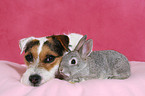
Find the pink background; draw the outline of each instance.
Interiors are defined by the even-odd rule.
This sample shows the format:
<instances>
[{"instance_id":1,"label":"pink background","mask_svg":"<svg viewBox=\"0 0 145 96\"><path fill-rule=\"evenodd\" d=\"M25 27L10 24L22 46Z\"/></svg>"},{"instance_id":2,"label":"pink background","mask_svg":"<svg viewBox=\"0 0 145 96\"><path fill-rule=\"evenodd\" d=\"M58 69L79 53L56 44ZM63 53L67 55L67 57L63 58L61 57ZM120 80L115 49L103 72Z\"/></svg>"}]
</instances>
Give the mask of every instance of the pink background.
<instances>
[{"instance_id":1,"label":"pink background","mask_svg":"<svg viewBox=\"0 0 145 96\"><path fill-rule=\"evenodd\" d=\"M88 35L88 38L92 38L94 41L94 50L102 50L113 49L122 53L127 56L129 60L140 61L145 61L145 0L0 0L0 59L7 60L19 63L24 63L23 57L20 53L20 50L18 45L18 41L22 38L33 36L39 37L43 36L47 36L55 34L69 33L74 32Z\"/></svg>"}]
</instances>

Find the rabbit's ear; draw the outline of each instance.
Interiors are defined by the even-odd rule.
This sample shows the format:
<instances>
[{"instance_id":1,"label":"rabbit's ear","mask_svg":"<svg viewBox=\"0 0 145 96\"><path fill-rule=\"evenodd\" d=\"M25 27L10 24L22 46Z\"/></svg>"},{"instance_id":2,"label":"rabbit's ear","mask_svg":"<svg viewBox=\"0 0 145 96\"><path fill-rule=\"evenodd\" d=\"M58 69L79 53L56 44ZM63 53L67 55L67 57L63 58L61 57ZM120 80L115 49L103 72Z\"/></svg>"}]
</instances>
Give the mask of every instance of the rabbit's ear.
<instances>
[{"instance_id":1,"label":"rabbit's ear","mask_svg":"<svg viewBox=\"0 0 145 96\"><path fill-rule=\"evenodd\" d=\"M80 56L85 59L88 55L89 56L92 51L93 45L93 41L94 40L90 39L86 41L79 50Z\"/></svg>"},{"instance_id":2,"label":"rabbit's ear","mask_svg":"<svg viewBox=\"0 0 145 96\"><path fill-rule=\"evenodd\" d=\"M79 50L82 46L86 40L87 36L88 35L84 35L80 40L74 50Z\"/></svg>"}]
</instances>

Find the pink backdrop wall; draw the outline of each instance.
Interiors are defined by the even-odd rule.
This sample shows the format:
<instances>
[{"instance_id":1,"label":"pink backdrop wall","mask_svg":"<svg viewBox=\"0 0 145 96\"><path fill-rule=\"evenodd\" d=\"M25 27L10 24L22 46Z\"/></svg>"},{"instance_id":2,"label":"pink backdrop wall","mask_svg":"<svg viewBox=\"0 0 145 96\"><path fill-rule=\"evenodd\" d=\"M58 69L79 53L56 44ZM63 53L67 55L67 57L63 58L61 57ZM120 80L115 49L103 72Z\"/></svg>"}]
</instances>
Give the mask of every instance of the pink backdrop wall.
<instances>
[{"instance_id":1,"label":"pink backdrop wall","mask_svg":"<svg viewBox=\"0 0 145 96\"><path fill-rule=\"evenodd\" d=\"M20 63L24 63L22 54L20 56L20 50L18 44L18 40L25 37L34 36L39 37L44 36L48 36L54 34L59 34L73 32L84 34L88 35L88 38L92 38L94 41L94 50L100 50L113 49L122 53L128 57L130 61L132 60L141 61L145 61L145 0L0 0L0 59L7 60Z\"/></svg>"}]
</instances>

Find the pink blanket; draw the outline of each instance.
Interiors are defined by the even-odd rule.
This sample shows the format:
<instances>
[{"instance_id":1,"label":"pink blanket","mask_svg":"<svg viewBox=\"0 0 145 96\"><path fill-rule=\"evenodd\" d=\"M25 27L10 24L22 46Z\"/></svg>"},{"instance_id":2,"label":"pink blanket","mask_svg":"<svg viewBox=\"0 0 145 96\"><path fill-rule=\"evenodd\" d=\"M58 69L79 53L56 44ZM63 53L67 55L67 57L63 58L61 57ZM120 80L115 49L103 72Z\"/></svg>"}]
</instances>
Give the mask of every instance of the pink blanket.
<instances>
[{"instance_id":1,"label":"pink blanket","mask_svg":"<svg viewBox=\"0 0 145 96\"><path fill-rule=\"evenodd\" d=\"M91 80L79 83L72 84L62 80L55 79L51 80L44 84L38 87L24 86L26 85L21 84L19 80L20 80L21 75L22 75L26 68L23 66L22 65L11 62L5 61L0 61L0 66L1 64L0 71L0 96L145 96L145 62L131 62L130 61L132 74L130 78L125 80Z\"/></svg>"}]
</instances>

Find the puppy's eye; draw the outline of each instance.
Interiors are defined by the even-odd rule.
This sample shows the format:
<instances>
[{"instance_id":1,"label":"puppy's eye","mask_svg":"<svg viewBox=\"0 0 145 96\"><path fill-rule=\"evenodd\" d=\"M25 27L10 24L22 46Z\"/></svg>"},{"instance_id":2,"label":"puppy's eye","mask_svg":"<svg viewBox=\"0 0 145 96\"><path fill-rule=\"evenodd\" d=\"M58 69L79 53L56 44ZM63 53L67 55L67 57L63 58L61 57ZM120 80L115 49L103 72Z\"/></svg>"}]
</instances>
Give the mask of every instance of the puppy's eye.
<instances>
[{"instance_id":1,"label":"puppy's eye","mask_svg":"<svg viewBox=\"0 0 145 96\"><path fill-rule=\"evenodd\" d=\"M25 56L25 59L29 62L33 62L33 58L32 54L29 54Z\"/></svg>"},{"instance_id":2,"label":"puppy's eye","mask_svg":"<svg viewBox=\"0 0 145 96\"><path fill-rule=\"evenodd\" d=\"M56 57L52 55L48 55L46 59L45 58L44 63L50 63L54 61Z\"/></svg>"}]
</instances>

